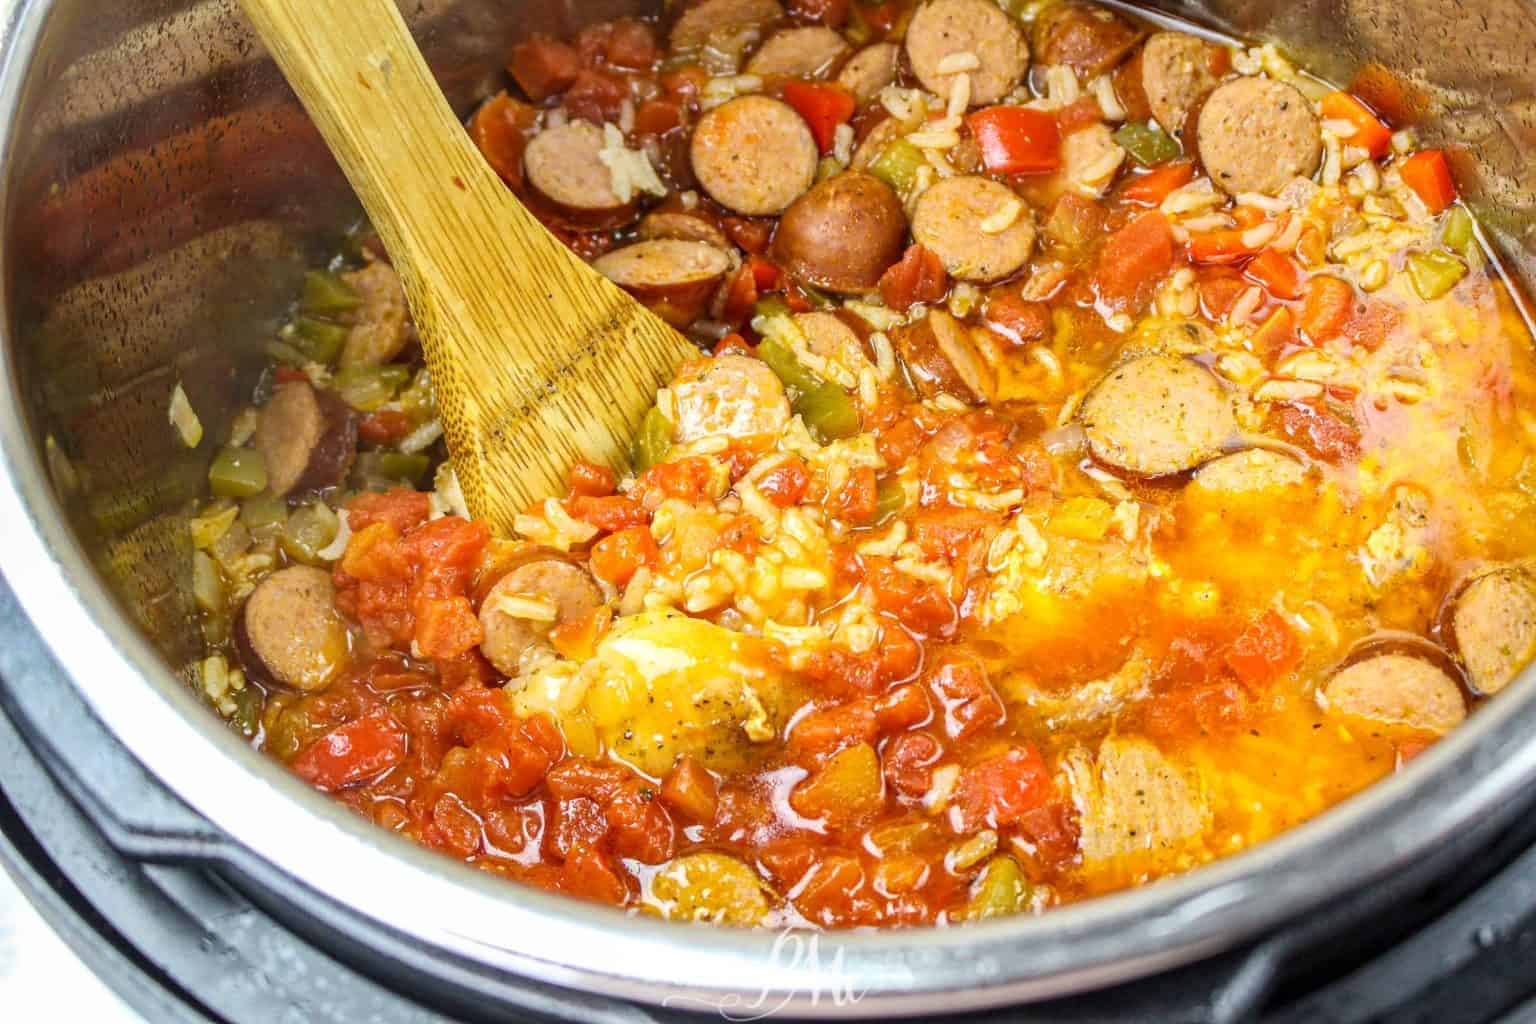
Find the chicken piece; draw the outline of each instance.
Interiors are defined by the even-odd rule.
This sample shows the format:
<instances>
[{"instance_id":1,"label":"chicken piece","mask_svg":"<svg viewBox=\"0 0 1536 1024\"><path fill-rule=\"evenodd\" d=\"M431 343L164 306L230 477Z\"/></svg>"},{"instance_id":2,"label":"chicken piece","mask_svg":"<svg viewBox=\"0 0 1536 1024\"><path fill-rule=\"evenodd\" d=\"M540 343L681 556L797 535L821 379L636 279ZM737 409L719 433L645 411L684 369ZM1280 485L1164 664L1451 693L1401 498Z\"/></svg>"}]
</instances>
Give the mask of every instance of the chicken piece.
<instances>
[{"instance_id":1,"label":"chicken piece","mask_svg":"<svg viewBox=\"0 0 1536 1024\"><path fill-rule=\"evenodd\" d=\"M1155 857L1163 871L1185 866L1200 858L1202 836L1211 814L1203 796L1151 741L1138 737L1110 736L1102 741L1095 758L1080 748L1067 757L1066 769L1080 816L1082 857L1087 864L1130 858Z\"/></svg>"}]
</instances>

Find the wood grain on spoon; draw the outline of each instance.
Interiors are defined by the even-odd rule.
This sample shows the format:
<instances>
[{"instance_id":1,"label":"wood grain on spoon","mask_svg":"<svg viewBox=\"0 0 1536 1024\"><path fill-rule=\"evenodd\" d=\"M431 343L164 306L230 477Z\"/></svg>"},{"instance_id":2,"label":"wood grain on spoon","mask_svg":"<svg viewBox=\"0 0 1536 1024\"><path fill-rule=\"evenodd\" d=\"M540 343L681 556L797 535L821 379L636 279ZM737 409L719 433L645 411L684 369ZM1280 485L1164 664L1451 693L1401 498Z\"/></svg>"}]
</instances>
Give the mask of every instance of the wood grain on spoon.
<instances>
[{"instance_id":1,"label":"wood grain on spoon","mask_svg":"<svg viewBox=\"0 0 1536 1024\"><path fill-rule=\"evenodd\" d=\"M439 90L392 0L242 0L243 6L351 181L401 275L426 355L449 448L469 510L504 533L531 503L561 491L570 464L582 457L617 467L656 389L696 348L554 239L512 195L484 161Z\"/></svg>"}]
</instances>

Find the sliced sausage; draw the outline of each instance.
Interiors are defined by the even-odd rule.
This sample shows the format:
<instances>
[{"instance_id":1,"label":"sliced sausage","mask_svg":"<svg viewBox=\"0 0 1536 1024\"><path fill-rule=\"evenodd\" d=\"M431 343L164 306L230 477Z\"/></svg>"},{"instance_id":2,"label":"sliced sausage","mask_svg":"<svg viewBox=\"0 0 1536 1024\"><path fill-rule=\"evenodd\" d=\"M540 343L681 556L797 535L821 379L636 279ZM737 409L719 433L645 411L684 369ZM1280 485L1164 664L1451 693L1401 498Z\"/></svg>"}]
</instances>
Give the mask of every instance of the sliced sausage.
<instances>
[{"instance_id":1,"label":"sliced sausage","mask_svg":"<svg viewBox=\"0 0 1536 1024\"><path fill-rule=\"evenodd\" d=\"M1147 39L1139 58L1140 82L1150 113L1168 134L1176 137L1182 133L1189 115L1201 98L1217 86L1218 78L1212 69L1211 46L1204 40L1184 32L1157 32Z\"/></svg>"},{"instance_id":2,"label":"sliced sausage","mask_svg":"<svg viewBox=\"0 0 1536 1024\"><path fill-rule=\"evenodd\" d=\"M673 239L658 239L634 243L601 256L592 263L592 267L623 288L673 326L683 328L698 318L723 277L731 268L731 261L724 251L706 243Z\"/></svg>"},{"instance_id":3,"label":"sliced sausage","mask_svg":"<svg viewBox=\"0 0 1536 1024\"><path fill-rule=\"evenodd\" d=\"M864 360L864 349L858 333L840 316L832 312L818 311L794 315L793 322L803 335L806 349L814 356L843 372L831 375L847 387L856 387L855 370Z\"/></svg>"},{"instance_id":4,"label":"sliced sausage","mask_svg":"<svg viewBox=\"0 0 1536 1024\"><path fill-rule=\"evenodd\" d=\"M375 261L361 269L342 275L342 279L358 294L361 300L339 358L339 366L343 368L376 366L393 360L409 343L411 336L405 295L398 275L392 266L382 261Z\"/></svg>"},{"instance_id":5,"label":"sliced sausage","mask_svg":"<svg viewBox=\"0 0 1536 1024\"><path fill-rule=\"evenodd\" d=\"M785 15L777 0L704 0L680 15L670 34L670 46L673 53L696 50L709 41L711 35L718 33L730 33L754 26L764 25L778 21Z\"/></svg>"},{"instance_id":6,"label":"sliced sausage","mask_svg":"<svg viewBox=\"0 0 1536 1024\"><path fill-rule=\"evenodd\" d=\"M743 441L762 441L777 437L790 419L790 407L781 381L766 364L752 357L732 354L698 360L684 366L670 385L675 415L674 441L685 443L703 438L720 436Z\"/></svg>"},{"instance_id":7,"label":"sliced sausage","mask_svg":"<svg viewBox=\"0 0 1536 1024\"><path fill-rule=\"evenodd\" d=\"M880 42L865 47L853 55L838 73L837 81L850 91L860 104L867 102L896 80L899 46L890 42Z\"/></svg>"},{"instance_id":8,"label":"sliced sausage","mask_svg":"<svg viewBox=\"0 0 1536 1024\"><path fill-rule=\"evenodd\" d=\"M1191 469L1219 454L1224 443L1236 432L1237 425L1231 401L1214 375L1191 361L1175 357L1154 355L1137 358L1108 373L1085 399L1080 416L1092 454L1102 462L1134 474L1155 477Z\"/></svg>"},{"instance_id":9,"label":"sliced sausage","mask_svg":"<svg viewBox=\"0 0 1536 1024\"><path fill-rule=\"evenodd\" d=\"M498 671L514 679L528 667L528 655L542 650L545 638L554 627L573 620L604 603L602 592L588 571L562 559L550 557L528 561L510 570L488 592L480 607L479 618L485 635L480 646L482 653Z\"/></svg>"},{"instance_id":10,"label":"sliced sausage","mask_svg":"<svg viewBox=\"0 0 1536 1024\"><path fill-rule=\"evenodd\" d=\"M306 380L286 382L276 388L271 399L261 408L251 445L262 454L268 478L268 489L277 497L303 493L335 485L345 478L355 460L357 439L357 416L345 402L331 392L319 392Z\"/></svg>"},{"instance_id":11,"label":"sliced sausage","mask_svg":"<svg viewBox=\"0 0 1536 1024\"><path fill-rule=\"evenodd\" d=\"M345 623L334 604L334 589L330 574L322 569L299 565L281 569L262 580L253 590L241 610L235 626L234 637L237 654L246 672L258 680L306 691L321 689L333 680L348 661L350 637Z\"/></svg>"},{"instance_id":12,"label":"sliced sausage","mask_svg":"<svg viewBox=\"0 0 1536 1024\"><path fill-rule=\"evenodd\" d=\"M1034 251L1036 230L1032 213L1011 188L981 176L958 176L938 181L922 193L915 207L911 229L914 240L939 256L949 274L959 280L988 283L1006 278L1023 268ZM1017 214L1002 230L992 230L994 224L983 225L1011 210Z\"/></svg>"},{"instance_id":13,"label":"sliced sausage","mask_svg":"<svg viewBox=\"0 0 1536 1024\"><path fill-rule=\"evenodd\" d=\"M722 230L703 217L683 212L658 210L647 213L637 226L637 234L642 240L673 239L705 243L728 253L734 247Z\"/></svg>"},{"instance_id":14,"label":"sliced sausage","mask_svg":"<svg viewBox=\"0 0 1536 1024\"><path fill-rule=\"evenodd\" d=\"M1136 27L1115 12L1096 5L1069 1L1052 5L1041 11L1034 22L1031 41L1035 60L1039 65L1067 65L1084 79L1090 79L1113 68L1135 47L1142 34Z\"/></svg>"},{"instance_id":15,"label":"sliced sausage","mask_svg":"<svg viewBox=\"0 0 1536 1024\"><path fill-rule=\"evenodd\" d=\"M599 156L604 146L603 130L588 121L573 121L540 132L529 141L523 158L527 181L538 197L552 205L558 213L575 223L588 228L615 227L633 218L636 203L623 201L614 191L611 171Z\"/></svg>"},{"instance_id":16,"label":"sliced sausage","mask_svg":"<svg viewBox=\"0 0 1536 1024\"><path fill-rule=\"evenodd\" d=\"M1264 449L1253 448L1214 459L1202 466L1195 474L1191 483L1192 488L1218 495L1251 495L1294 487L1305 480L1305 469L1298 461L1288 456Z\"/></svg>"},{"instance_id":17,"label":"sliced sausage","mask_svg":"<svg viewBox=\"0 0 1536 1024\"><path fill-rule=\"evenodd\" d=\"M897 328L892 332L892 342L901 359L913 388L924 398L945 394L970 402L984 402L995 389L995 373L977 347L966 326L943 309L933 309L920 321Z\"/></svg>"},{"instance_id":18,"label":"sliced sausage","mask_svg":"<svg viewBox=\"0 0 1536 1024\"><path fill-rule=\"evenodd\" d=\"M1349 665L1335 674L1321 690L1322 704L1330 711L1442 735L1465 719L1465 704L1457 683L1442 670L1424 659L1405 654L1389 653L1372 656Z\"/></svg>"},{"instance_id":19,"label":"sliced sausage","mask_svg":"<svg viewBox=\"0 0 1536 1024\"><path fill-rule=\"evenodd\" d=\"M993 103L1008 95L1021 81L1029 65L1029 48L1017 23L990 0L932 0L915 10L907 29L906 48L912 68L923 87L946 98L958 73L970 75L970 102L973 107ZM980 64L975 70L946 73L940 70L947 58L974 55Z\"/></svg>"},{"instance_id":20,"label":"sliced sausage","mask_svg":"<svg viewBox=\"0 0 1536 1024\"><path fill-rule=\"evenodd\" d=\"M900 199L890 186L868 174L851 170L823 181L793 203L784 214L773 237L771 254L784 270L807 284L837 292L858 293L875 289L884 271L901 258L908 225Z\"/></svg>"},{"instance_id":21,"label":"sliced sausage","mask_svg":"<svg viewBox=\"0 0 1536 1024\"><path fill-rule=\"evenodd\" d=\"M1474 688L1481 694L1492 695L1504 689L1536 654L1536 594L1527 575L1519 570L1506 568L1481 575L1457 596L1451 622L1455 642Z\"/></svg>"},{"instance_id":22,"label":"sliced sausage","mask_svg":"<svg viewBox=\"0 0 1536 1024\"><path fill-rule=\"evenodd\" d=\"M759 50L751 57L746 66L746 73L764 76L781 76L806 79L820 79L829 77L831 71L849 50L849 45L839 32L824 26L805 26L782 30L769 37Z\"/></svg>"},{"instance_id":23,"label":"sliced sausage","mask_svg":"<svg viewBox=\"0 0 1536 1024\"><path fill-rule=\"evenodd\" d=\"M1297 177L1309 177L1316 171L1322 156L1320 125L1307 100L1295 87L1272 79L1244 77L1226 83L1213 90L1196 118L1196 142L1200 159L1213 183L1230 194L1253 192L1274 195Z\"/></svg>"},{"instance_id":24,"label":"sliced sausage","mask_svg":"<svg viewBox=\"0 0 1536 1024\"><path fill-rule=\"evenodd\" d=\"M693 170L702 188L717 202L737 213L753 216L780 214L811 187L814 181L819 157L818 148L805 121L793 108L778 100L759 95L738 97L708 112L699 120L690 149Z\"/></svg>"}]
</instances>

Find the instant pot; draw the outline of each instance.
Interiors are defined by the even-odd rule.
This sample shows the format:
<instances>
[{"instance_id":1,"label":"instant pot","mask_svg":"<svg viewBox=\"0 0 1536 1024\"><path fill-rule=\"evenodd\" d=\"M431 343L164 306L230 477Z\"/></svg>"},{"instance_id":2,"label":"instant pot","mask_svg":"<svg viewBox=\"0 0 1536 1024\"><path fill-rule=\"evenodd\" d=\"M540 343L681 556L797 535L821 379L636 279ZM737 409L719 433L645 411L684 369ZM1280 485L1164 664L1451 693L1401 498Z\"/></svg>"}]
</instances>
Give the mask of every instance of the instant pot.
<instances>
[{"instance_id":1,"label":"instant pot","mask_svg":"<svg viewBox=\"0 0 1536 1024\"><path fill-rule=\"evenodd\" d=\"M547 1019L641 1021L693 1014L877 1017L992 1011L1009 1019L1484 1018L1519 1006L1536 981L1521 965L1536 932L1536 680L1522 679L1393 777L1274 841L1185 876L1050 912L956 928L816 935L714 929L635 917L489 877L369 825L249 748L193 692L190 669L200 651L184 505L203 485L214 442L247 395L303 267L357 217L347 186L232 0L15 0L0 32L0 275L4 282L0 392L0 677L0 820L11 864L59 928L152 1019L320 1020ZM1210 29L1279 40L1311 70L1344 84L1366 75L1390 82L1425 141L1450 151L1462 189L1517 282L1536 283L1536 6L1529 0L1218 0L1158 5ZM562 32L645 8L630 0L402 0L402 7L451 101L463 110L497 86L510 44L534 31ZM166 421L170 394L180 381L211 439L188 451Z\"/></svg>"}]
</instances>

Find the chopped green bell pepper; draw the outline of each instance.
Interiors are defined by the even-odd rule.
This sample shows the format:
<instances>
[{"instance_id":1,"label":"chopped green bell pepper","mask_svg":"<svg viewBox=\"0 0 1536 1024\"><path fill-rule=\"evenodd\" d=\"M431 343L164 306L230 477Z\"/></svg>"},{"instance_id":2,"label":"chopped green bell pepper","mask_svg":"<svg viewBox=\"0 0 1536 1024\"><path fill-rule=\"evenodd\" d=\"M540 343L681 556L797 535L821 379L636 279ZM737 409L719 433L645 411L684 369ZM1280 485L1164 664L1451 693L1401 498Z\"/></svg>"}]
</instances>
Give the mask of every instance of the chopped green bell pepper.
<instances>
[{"instance_id":1,"label":"chopped green bell pepper","mask_svg":"<svg viewBox=\"0 0 1536 1024\"><path fill-rule=\"evenodd\" d=\"M927 160L920 149L904 139L896 139L887 145L868 169L869 173L900 192L904 192L910 188L919 168L927 165Z\"/></svg>"},{"instance_id":2,"label":"chopped green bell pepper","mask_svg":"<svg viewBox=\"0 0 1536 1024\"><path fill-rule=\"evenodd\" d=\"M1441 249L1411 253L1407 259L1407 269L1414 288L1422 299L1431 300L1447 294L1467 273L1467 265L1450 253Z\"/></svg>"},{"instance_id":3,"label":"chopped green bell pepper","mask_svg":"<svg viewBox=\"0 0 1536 1024\"><path fill-rule=\"evenodd\" d=\"M354 289L333 272L322 270L308 270L305 275L300 307L304 313L313 316L330 317L352 312L360 303L360 297Z\"/></svg>"},{"instance_id":4,"label":"chopped green bell pepper","mask_svg":"<svg viewBox=\"0 0 1536 1024\"><path fill-rule=\"evenodd\" d=\"M1113 139L1139 164L1146 166L1167 162L1181 155L1181 149L1178 143L1167 135L1156 123L1150 122L1127 122L1114 132Z\"/></svg>"},{"instance_id":5,"label":"chopped green bell pepper","mask_svg":"<svg viewBox=\"0 0 1536 1024\"><path fill-rule=\"evenodd\" d=\"M653 406L643 417L632 447L631 460L636 472L643 472L663 459L671 445L674 430L674 426L657 407Z\"/></svg>"},{"instance_id":6,"label":"chopped green bell pepper","mask_svg":"<svg viewBox=\"0 0 1536 1024\"><path fill-rule=\"evenodd\" d=\"M268 479L263 457L260 452L249 448L224 447L213 459L208 472L209 485L215 496L245 498L259 494L266 488Z\"/></svg>"}]
</instances>

